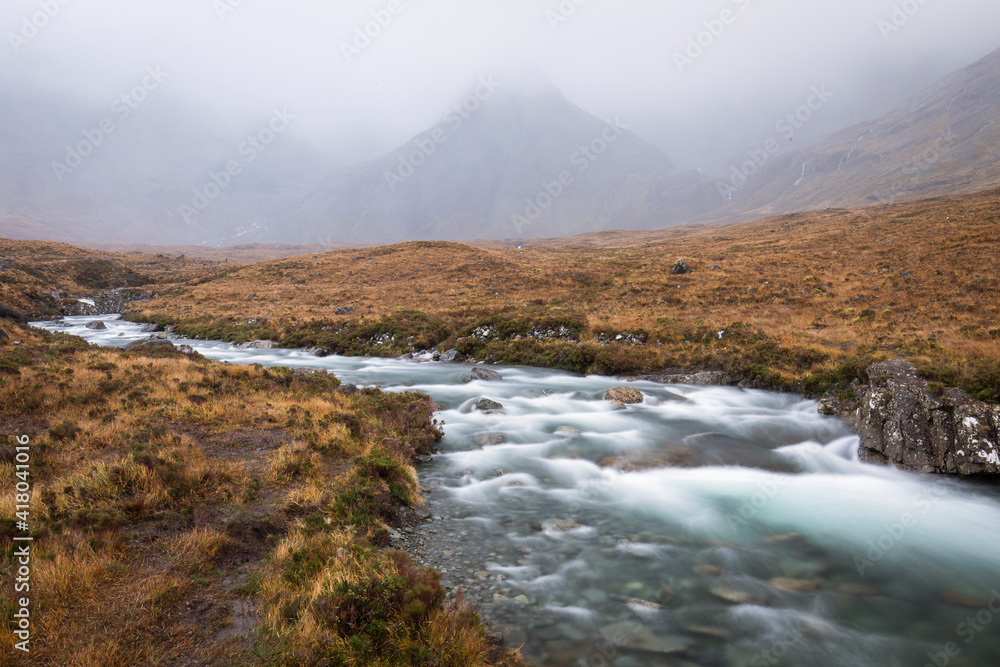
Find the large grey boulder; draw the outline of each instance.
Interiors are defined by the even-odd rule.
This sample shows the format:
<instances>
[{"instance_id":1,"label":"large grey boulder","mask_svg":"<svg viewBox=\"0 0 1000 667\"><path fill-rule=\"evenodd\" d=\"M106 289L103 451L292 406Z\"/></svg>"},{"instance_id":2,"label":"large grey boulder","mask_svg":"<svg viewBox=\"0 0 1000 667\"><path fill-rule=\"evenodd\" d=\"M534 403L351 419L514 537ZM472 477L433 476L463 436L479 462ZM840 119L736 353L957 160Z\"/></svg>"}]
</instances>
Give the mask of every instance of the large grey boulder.
<instances>
[{"instance_id":1,"label":"large grey boulder","mask_svg":"<svg viewBox=\"0 0 1000 667\"><path fill-rule=\"evenodd\" d=\"M92 321L86 324L86 328L93 330L106 330L107 328L106 324L103 321L97 320L96 321Z\"/></svg>"},{"instance_id":2,"label":"large grey boulder","mask_svg":"<svg viewBox=\"0 0 1000 667\"><path fill-rule=\"evenodd\" d=\"M11 319L20 324L28 324L28 317L22 312L14 308L1 303L0 304L0 318L4 318Z\"/></svg>"},{"instance_id":3,"label":"large grey boulder","mask_svg":"<svg viewBox=\"0 0 1000 667\"><path fill-rule=\"evenodd\" d=\"M500 381L503 379L501 374L492 370L479 367L474 367L470 372L463 377L463 382L468 383L476 380L489 381Z\"/></svg>"},{"instance_id":4,"label":"large grey boulder","mask_svg":"<svg viewBox=\"0 0 1000 667\"><path fill-rule=\"evenodd\" d=\"M895 466L901 469L916 472L967 475L1000 475L1000 437L1000 406L992 406L973 399L961 390L950 388L937 396L931 391L926 380L917 376L915 366L908 362L896 360L875 364L868 369L870 382L856 417L856 426L861 439L859 454L864 462Z\"/></svg>"}]
</instances>

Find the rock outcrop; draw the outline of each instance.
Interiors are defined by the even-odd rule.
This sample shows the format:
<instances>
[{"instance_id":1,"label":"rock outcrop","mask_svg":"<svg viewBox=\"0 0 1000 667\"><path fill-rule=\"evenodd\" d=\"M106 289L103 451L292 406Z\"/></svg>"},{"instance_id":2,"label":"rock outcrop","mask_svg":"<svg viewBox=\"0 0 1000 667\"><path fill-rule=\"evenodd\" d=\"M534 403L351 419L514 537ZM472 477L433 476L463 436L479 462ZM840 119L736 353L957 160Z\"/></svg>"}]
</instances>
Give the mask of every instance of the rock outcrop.
<instances>
[{"instance_id":1,"label":"rock outcrop","mask_svg":"<svg viewBox=\"0 0 1000 667\"><path fill-rule=\"evenodd\" d=\"M915 365L908 362L896 360L875 364L868 369L870 383L856 417L856 426L861 439L859 455L864 462L888 465L915 472L966 475L1000 475L1000 407L976 401L961 390L951 388L938 395L931 391L927 381L917 376Z\"/></svg>"}]
</instances>

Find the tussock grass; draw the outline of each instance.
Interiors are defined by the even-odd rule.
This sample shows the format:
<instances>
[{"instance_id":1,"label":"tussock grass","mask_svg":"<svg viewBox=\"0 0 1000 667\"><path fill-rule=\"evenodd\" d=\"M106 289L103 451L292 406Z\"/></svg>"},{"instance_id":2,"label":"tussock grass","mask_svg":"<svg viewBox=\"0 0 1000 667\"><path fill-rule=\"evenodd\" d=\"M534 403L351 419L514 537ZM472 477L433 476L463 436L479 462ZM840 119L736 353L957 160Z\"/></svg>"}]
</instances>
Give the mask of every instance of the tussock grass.
<instances>
[{"instance_id":1,"label":"tussock grass","mask_svg":"<svg viewBox=\"0 0 1000 667\"><path fill-rule=\"evenodd\" d=\"M27 434L31 440L32 611L34 620L31 662L40 665L152 665L177 663L235 665L349 664L354 665L517 665L519 657L490 645L477 618L447 604L435 573L414 567L403 554L382 551L389 520L400 505L422 503L411 462L417 452L427 453L441 434L430 419L434 407L427 397L414 394L385 395L375 389L343 394L336 378L326 373L229 366L177 351L130 352L89 347L70 337L12 328L21 345L0 344L0 361L15 370L0 378L0 418L6 434ZM0 441L0 479L14 480L13 438ZM10 605L1 605L0 652L11 655ZM10 541L4 541L0 578L10 582L13 569ZM14 517L14 494L0 494L0 515ZM350 555L341 568L340 550Z\"/></svg>"}]
</instances>

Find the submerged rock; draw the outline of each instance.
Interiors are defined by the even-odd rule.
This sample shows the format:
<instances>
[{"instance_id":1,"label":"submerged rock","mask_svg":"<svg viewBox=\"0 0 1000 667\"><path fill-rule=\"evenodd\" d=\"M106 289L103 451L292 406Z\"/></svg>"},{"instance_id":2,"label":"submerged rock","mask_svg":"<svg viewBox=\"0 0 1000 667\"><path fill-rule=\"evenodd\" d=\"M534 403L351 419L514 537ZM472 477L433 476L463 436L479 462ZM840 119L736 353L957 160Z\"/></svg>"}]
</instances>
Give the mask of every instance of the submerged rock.
<instances>
[{"instance_id":1,"label":"submerged rock","mask_svg":"<svg viewBox=\"0 0 1000 667\"><path fill-rule=\"evenodd\" d=\"M622 386L608 389L603 399L618 404L638 404L644 402L644 397L642 393L633 387Z\"/></svg>"},{"instance_id":2,"label":"submerged rock","mask_svg":"<svg viewBox=\"0 0 1000 667\"><path fill-rule=\"evenodd\" d=\"M580 430L574 427L570 426L561 426L556 429L555 433L563 435L577 435L582 434Z\"/></svg>"},{"instance_id":3,"label":"submerged rock","mask_svg":"<svg viewBox=\"0 0 1000 667\"><path fill-rule=\"evenodd\" d=\"M724 585L711 586L709 590L712 595L719 599L732 604L738 604L763 605L767 604L767 598L762 594L746 590L739 589Z\"/></svg>"},{"instance_id":4,"label":"submerged rock","mask_svg":"<svg viewBox=\"0 0 1000 667\"><path fill-rule=\"evenodd\" d=\"M490 434L481 434L475 437L474 439L477 444L482 447L494 446L508 443L507 437L503 434L499 433L492 433Z\"/></svg>"},{"instance_id":5,"label":"submerged rock","mask_svg":"<svg viewBox=\"0 0 1000 667\"><path fill-rule=\"evenodd\" d=\"M548 520L542 523L543 530L551 530L557 532L566 532L583 527L581 524L568 520L557 519L553 520Z\"/></svg>"},{"instance_id":6,"label":"submerged rock","mask_svg":"<svg viewBox=\"0 0 1000 667\"><path fill-rule=\"evenodd\" d=\"M464 383L468 383L476 380L489 381L500 381L503 379L501 374L492 370L479 367L474 367L469 373L465 375L462 381Z\"/></svg>"},{"instance_id":7,"label":"submerged rock","mask_svg":"<svg viewBox=\"0 0 1000 667\"><path fill-rule=\"evenodd\" d=\"M916 367L907 361L895 360L872 365L868 370L870 383L856 417L856 425L860 438L859 456L863 462L887 465L914 472L968 475L1000 475L1000 450L998 434L1000 430L1000 406L992 406L975 400L959 389L948 388L939 396L932 392L926 380L917 376Z\"/></svg>"},{"instance_id":8,"label":"submerged rock","mask_svg":"<svg viewBox=\"0 0 1000 667\"><path fill-rule=\"evenodd\" d=\"M610 641L624 649L648 653L665 654L682 653L687 649L687 645L682 638L664 636L657 634L647 626L634 621L624 621L605 626L600 629L600 634Z\"/></svg>"}]
</instances>

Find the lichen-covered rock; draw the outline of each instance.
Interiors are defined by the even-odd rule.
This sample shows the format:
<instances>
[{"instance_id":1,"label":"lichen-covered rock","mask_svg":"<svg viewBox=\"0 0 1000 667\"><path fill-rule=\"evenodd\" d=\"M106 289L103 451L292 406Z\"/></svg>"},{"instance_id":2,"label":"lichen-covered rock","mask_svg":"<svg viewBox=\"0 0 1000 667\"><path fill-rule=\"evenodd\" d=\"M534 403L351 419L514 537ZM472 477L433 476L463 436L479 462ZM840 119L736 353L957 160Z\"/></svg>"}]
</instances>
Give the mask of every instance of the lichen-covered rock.
<instances>
[{"instance_id":1,"label":"lichen-covered rock","mask_svg":"<svg viewBox=\"0 0 1000 667\"><path fill-rule=\"evenodd\" d=\"M633 387L621 386L609 389L606 393L604 399L618 404L638 404L644 402L644 397L642 393Z\"/></svg>"},{"instance_id":2,"label":"lichen-covered rock","mask_svg":"<svg viewBox=\"0 0 1000 667\"><path fill-rule=\"evenodd\" d=\"M859 454L864 462L889 465L914 472L968 475L1000 475L1000 408L977 401L958 389L948 389L939 396L933 393L925 380L917 376L915 366L908 362L896 360L873 365L868 370L870 383L856 417L856 426L861 439Z\"/></svg>"}]
</instances>

